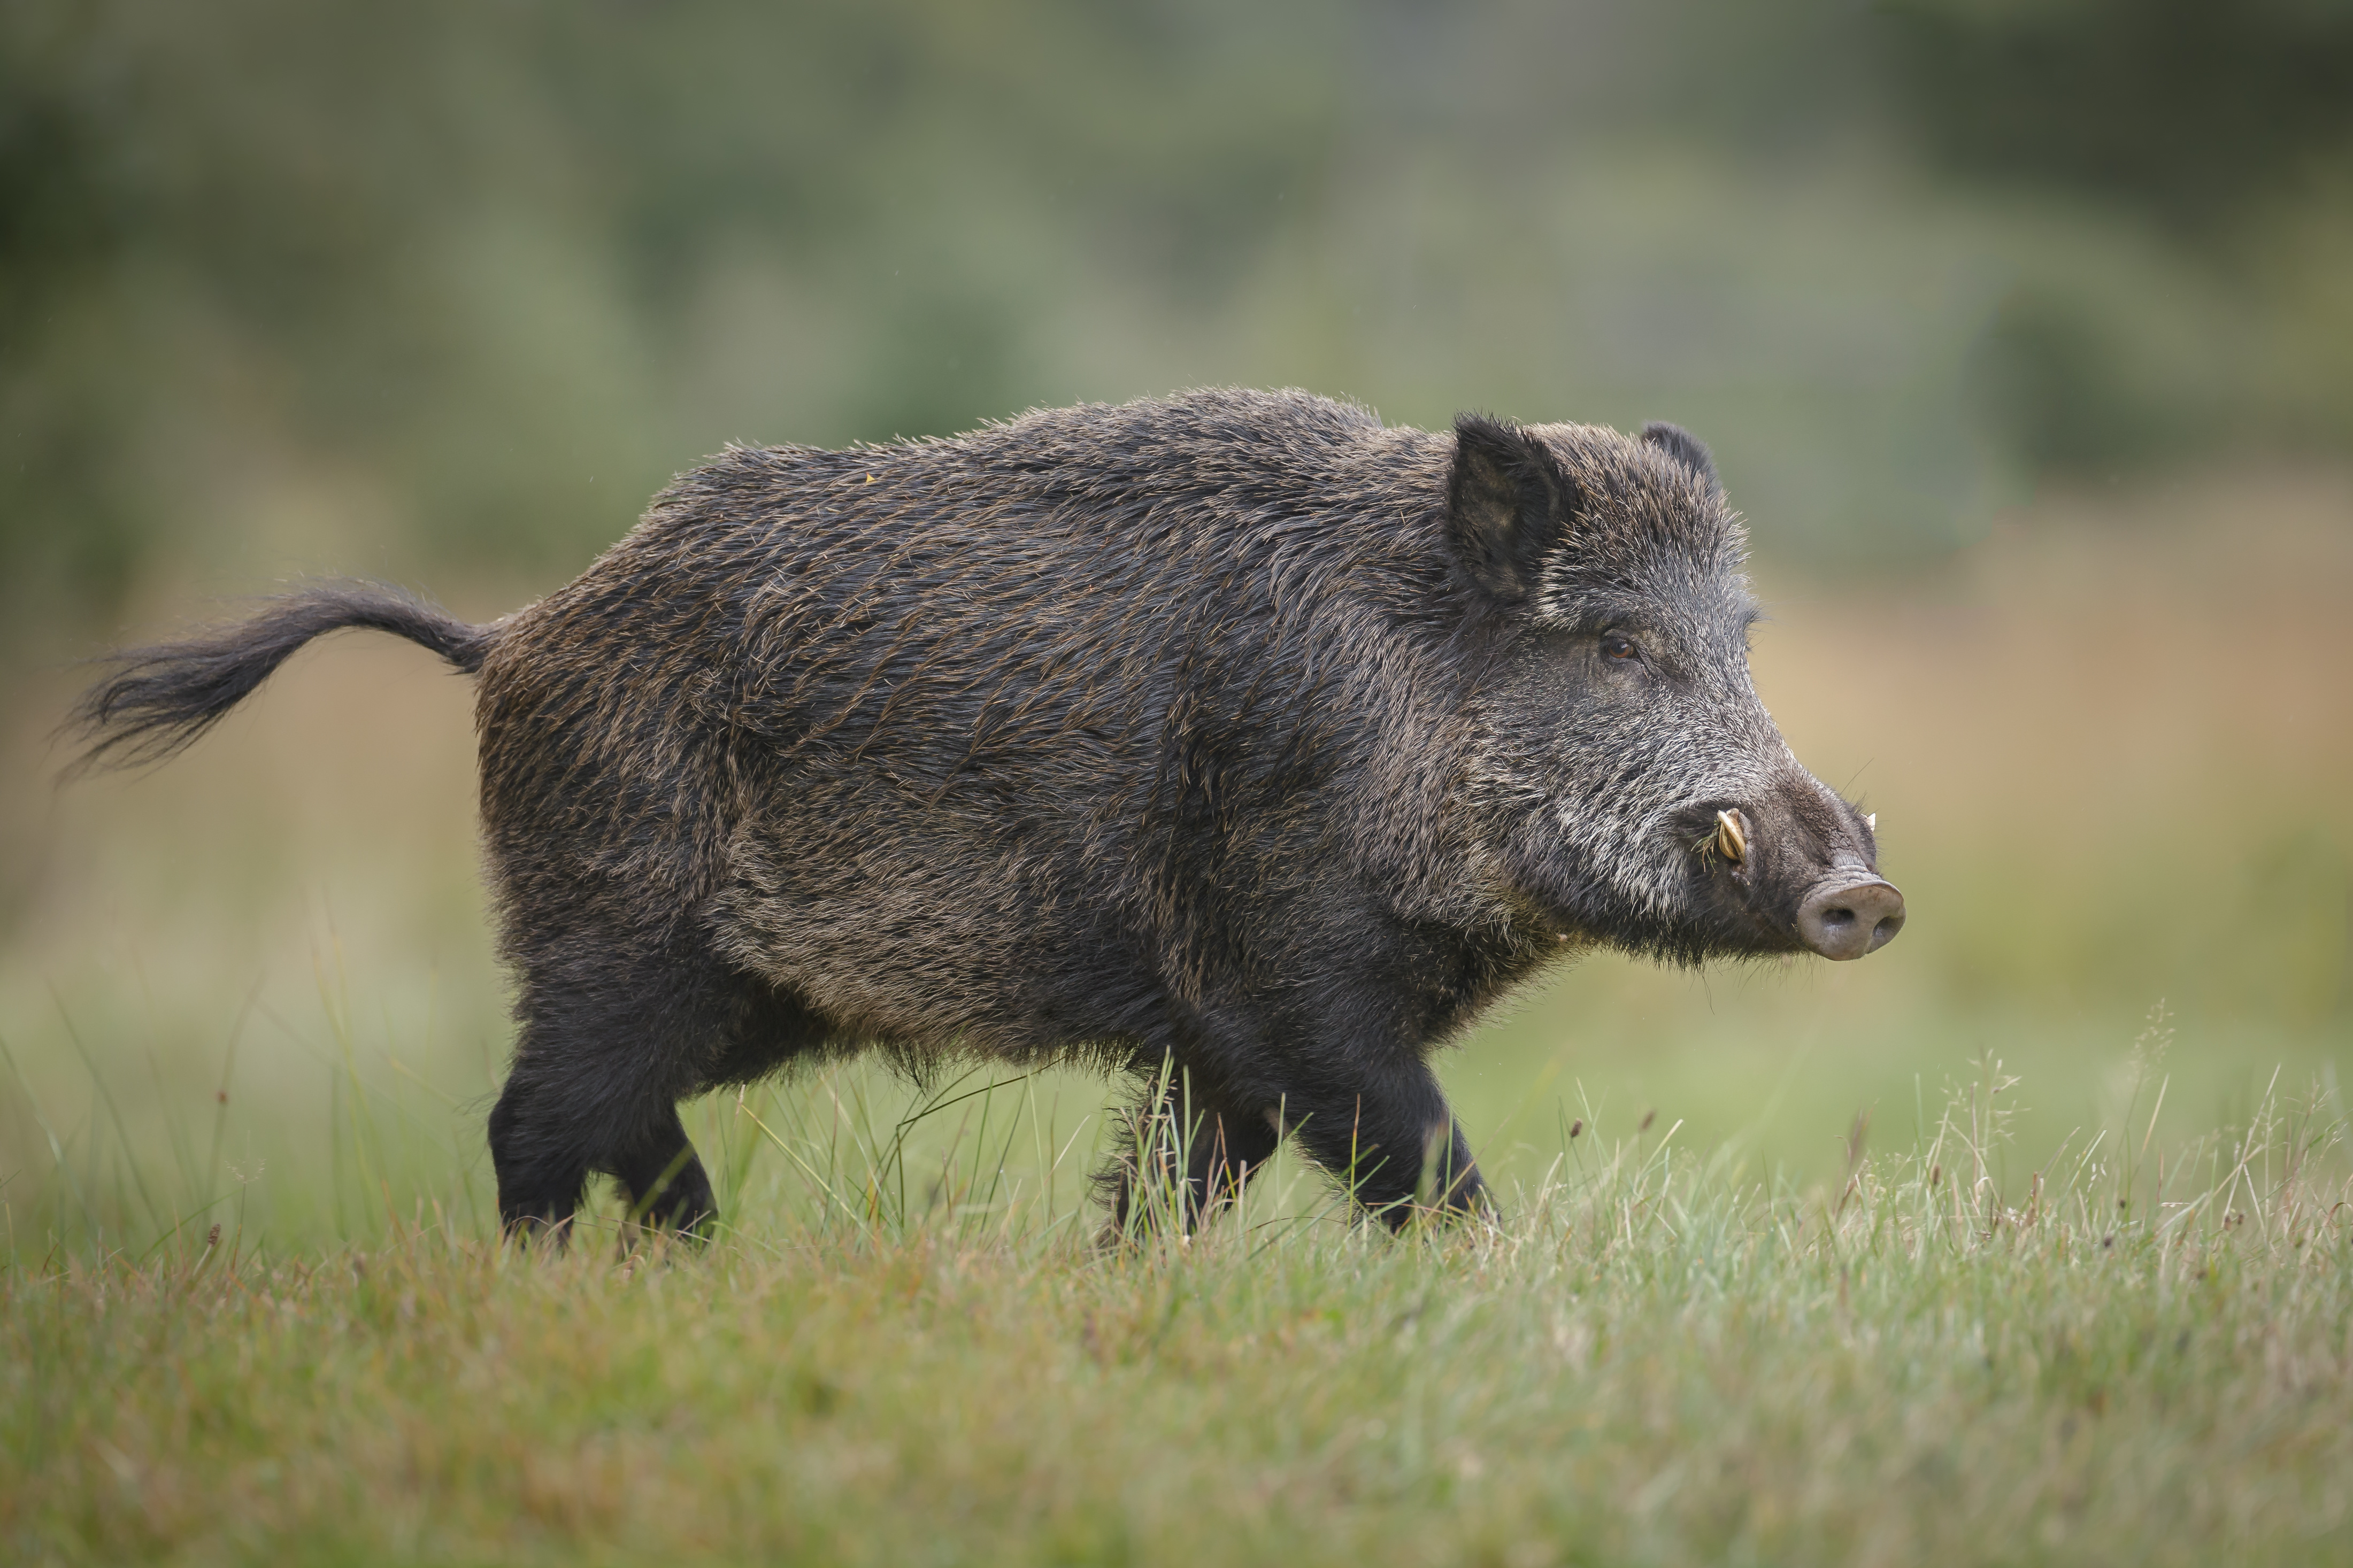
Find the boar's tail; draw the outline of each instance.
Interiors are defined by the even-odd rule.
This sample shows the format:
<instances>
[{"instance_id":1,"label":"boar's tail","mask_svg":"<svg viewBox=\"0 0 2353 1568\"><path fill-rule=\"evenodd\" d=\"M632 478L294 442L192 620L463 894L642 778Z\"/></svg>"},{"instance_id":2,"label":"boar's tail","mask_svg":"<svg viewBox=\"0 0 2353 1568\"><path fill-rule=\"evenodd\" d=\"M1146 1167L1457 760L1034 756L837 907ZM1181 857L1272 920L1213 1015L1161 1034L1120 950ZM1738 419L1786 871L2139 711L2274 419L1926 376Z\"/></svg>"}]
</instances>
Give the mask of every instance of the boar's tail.
<instances>
[{"instance_id":1,"label":"boar's tail","mask_svg":"<svg viewBox=\"0 0 2353 1568\"><path fill-rule=\"evenodd\" d=\"M478 671L496 631L459 621L430 602L400 589L368 582L320 583L270 600L252 617L185 640L120 651L102 661L115 666L114 673L90 689L75 707L62 730L88 745L68 776L97 768L147 766L172 758L197 740L304 644L323 634L353 626L396 633L437 652L464 673Z\"/></svg>"}]
</instances>

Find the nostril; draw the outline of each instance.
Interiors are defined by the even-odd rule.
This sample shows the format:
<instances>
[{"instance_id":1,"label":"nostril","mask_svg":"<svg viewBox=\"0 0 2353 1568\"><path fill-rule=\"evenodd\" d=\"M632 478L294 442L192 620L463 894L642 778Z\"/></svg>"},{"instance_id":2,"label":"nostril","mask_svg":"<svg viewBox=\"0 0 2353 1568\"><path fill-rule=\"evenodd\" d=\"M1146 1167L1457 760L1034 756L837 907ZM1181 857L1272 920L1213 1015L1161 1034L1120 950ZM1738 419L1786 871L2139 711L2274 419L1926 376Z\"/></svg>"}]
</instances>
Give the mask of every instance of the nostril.
<instances>
[{"instance_id":1,"label":"nostril","mask_svg":"<svg viewBox=\"0 0 2353 1568\"><path fill-rule=\"evenodd\" d=\"M1873 926L1868 951L1875 951L1894 937L1905 924L1905 917L1901 910L1879 920Z\"/></svg>"}]
</instances>

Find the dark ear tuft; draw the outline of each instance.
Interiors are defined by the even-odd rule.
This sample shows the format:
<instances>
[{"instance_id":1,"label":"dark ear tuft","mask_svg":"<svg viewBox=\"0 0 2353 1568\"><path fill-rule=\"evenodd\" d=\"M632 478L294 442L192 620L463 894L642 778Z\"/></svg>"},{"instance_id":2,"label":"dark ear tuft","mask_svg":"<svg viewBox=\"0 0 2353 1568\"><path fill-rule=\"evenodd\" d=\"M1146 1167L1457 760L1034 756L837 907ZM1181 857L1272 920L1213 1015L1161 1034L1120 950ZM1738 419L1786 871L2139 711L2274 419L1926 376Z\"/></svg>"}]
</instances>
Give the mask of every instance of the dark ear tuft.
<instances>
[{"instance_id":1,"label":"dark ear tuft","mask_svg":"<svg viewBox=\"0 0 2353 1568\"><path fill-rule=\"evenodd\" d=\"M1546 552L1560 541L1577 508L1577 489L1542 440L1512 423L1466 412L1456 418L1457 448L1448 487L1448 535L1457 564L1474 582L1499 599L1516 603L1535 592Z\"/></svg>"},{"instance_id":2,"label":"dark ear tuft","mask_svg":"<svg viewBox=\"0 0 2353 1568\"><path fill-rule=\"evenodd\" d=\"M1707 448L1688 432L1674 425L1663 422L1651 422L1642 428L1640 437L1643 442L1661 449L1704 479L1710 488L1720 491L1721 486Z\"/></svg>"}]
</instances>

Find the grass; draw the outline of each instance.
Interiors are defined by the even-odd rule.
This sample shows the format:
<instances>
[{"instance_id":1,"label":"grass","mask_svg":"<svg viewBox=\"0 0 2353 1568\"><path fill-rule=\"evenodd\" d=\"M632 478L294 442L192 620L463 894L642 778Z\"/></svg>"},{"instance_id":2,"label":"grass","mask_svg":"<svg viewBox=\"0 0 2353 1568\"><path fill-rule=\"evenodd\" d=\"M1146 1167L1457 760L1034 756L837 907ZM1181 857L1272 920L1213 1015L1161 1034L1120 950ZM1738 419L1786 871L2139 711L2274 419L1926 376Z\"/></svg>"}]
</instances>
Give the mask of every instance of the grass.
<instances>
[{"instance_id":1,"label":"grass","mask_svg":"<svg viewBox=\"0 0 2353 1568\"><path fill-rule=\"evenodd\" d=\"M381 1221L364 1246L279 1248L190 1224L143 1249L61 1246L0 1276L0 1538L14 1561L1080 1563L2339 1562L2353 1545L2353 1200L2337 1108L2267 1096L2248 1126L2166 1150L2132 1126L2052 1152L2013 1183L1996 1177L2014 1080L1988 1060L1902 1151L1874 1154L1858 1125L1845 1180L1810 1191L1749 1177L1735 1160L1682 1157L1662 1126L1614 1137L1578 1118L1566 1154L1494 1224L1388 1237L1350 1222L1336 1192L1293 1164L1271 1171L1243 1211L1194 1237L1097 1249L1071 1167L1086 1152L1022 1082L957 1101L944 1085L895 1115L855 1070L705 1107L732 1225L702 1248L641 1235L607 1208L565 1257L516 1252L430 1205Z\"/></svg>"}]
</instances>

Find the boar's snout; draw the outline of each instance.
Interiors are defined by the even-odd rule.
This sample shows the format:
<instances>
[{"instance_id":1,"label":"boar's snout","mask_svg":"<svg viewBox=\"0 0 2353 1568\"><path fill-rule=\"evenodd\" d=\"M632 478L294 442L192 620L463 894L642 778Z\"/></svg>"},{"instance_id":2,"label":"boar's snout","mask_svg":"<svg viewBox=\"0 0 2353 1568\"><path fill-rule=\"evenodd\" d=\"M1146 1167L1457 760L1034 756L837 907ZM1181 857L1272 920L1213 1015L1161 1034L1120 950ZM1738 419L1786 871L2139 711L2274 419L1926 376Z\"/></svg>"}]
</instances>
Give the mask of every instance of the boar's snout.
<instances>
[{"instance_id":1,"label":"boar's snout","mask_svg":"<svg viewBox=\"0 0 2353 1568\"><path fill-rule=\"evenodd\" d=\"M1875 877L1825 879L1808 893L1800 905L1796 921L1800 941L1811 951L1831 960L1854 960L1880 948L1896 935L1905 921L1904 897L1893 884Z\"/></svg>"},{"instance_id":2,"label":"boar's snout","mask_svg":"<svg viewBox=\"0 0 2353 1568\"><path fill-rule=\"evenodd\" d=\"M1778 788L1752 795L1743 805L1711 801L1686 810L1677 820L1685 842L1693 845L1726 931L1725 948L1758 952L1809 951L1835 961L1860 959L1893 940L1906 921L1905 902L1899 889L1877 873L1872 823L1810 776L1801 774Z\"/></svg>"}]
</instances>

